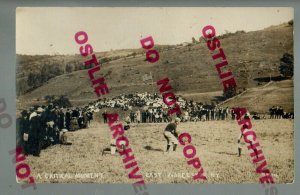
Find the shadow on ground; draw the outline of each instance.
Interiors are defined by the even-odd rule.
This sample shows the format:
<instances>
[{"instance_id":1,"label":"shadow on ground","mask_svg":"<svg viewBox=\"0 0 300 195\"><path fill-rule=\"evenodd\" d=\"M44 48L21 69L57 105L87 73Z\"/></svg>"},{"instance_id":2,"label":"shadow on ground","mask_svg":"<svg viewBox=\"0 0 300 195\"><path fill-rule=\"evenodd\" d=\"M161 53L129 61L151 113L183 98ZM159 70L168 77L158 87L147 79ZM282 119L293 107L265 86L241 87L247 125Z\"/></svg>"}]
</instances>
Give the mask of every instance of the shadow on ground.
<instances>
[{"instance_id":1,"label":"shadow on ground","mask_svg":"<svg viewBox=\"0 0 300 195\"><path fill-rule=\"evenodd\" d=\"M161 149L156 149L151 147L153 146L148 146L148 145L143 148L147 150L156 151L163 152L163 150Z\"/></svg>"}]
</instances>

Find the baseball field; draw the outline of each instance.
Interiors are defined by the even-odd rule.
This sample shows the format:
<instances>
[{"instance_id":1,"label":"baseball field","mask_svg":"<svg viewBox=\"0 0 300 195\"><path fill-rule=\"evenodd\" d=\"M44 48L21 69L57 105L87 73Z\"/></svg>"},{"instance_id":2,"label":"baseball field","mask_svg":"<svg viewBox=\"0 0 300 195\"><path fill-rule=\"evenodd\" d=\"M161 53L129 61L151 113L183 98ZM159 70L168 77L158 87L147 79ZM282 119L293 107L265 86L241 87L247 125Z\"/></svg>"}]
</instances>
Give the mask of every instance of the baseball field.
<instances>
[{"instance_id":1,"label":"baseball field","mask_svg":"<svg viewBox=\"0 0 300 195\"><path fill-rule=\"evenodd\" d=\"M183 152L183 147L179 144L176 152L170 153L165 153L166 145L166 141L163 136L164 129L167 123L155 123L133 124L127 134L133 152L140 168L140 172L143 176L146 183L152 183L156 184L165 183L218 183L222 184L249 183L259 183L259 174L255 172L255 166L251 161L246 145L243 145L241 158L237 156L237 139L239 135L239 127L235 121L229 120L225 121L214 121L179 123L178 129L182 132L188 132L192 137L192 142L197 150L197 156L201 161L207 181L192 180L192 176L197 173L197 170L187 164ZM73 132L68 132L68 141L72 142L71 146L59 145L52 146L42 151L40 157L28 156L26 160L30 166L37 183L133 183L128 178L128 172L123 166L122 157L117 154L112 155L108 152L102 153L105 148L109 148L111 137L110 131L107 124L101 123L95 119L89 128ZM294 179L294 131L293 120L275 119L271 120L253 120L252 125L267 161L267 166L273 175L276 183L292 183Z\"/></svg>"}]
</instances>

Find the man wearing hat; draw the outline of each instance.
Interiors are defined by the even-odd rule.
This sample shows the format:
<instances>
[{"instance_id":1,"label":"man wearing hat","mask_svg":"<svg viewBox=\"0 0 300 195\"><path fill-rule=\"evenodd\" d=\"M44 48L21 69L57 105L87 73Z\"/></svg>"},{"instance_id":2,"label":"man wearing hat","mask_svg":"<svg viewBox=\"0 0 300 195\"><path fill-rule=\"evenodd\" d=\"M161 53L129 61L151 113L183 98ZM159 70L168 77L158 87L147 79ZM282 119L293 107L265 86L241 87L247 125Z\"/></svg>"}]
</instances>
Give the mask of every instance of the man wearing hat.
<instances>
[{"instance_id":1,"label":"man wearing hat","mask_svg":"<svg viewBox=\"0 0 300 195\"><path fill-rule=\"evenodd\" d=\"M102 112L102 116L105 124L106 122L107 124L107 115L106 117L107 111L105 110L103 114Z\"/></svg>"},{"instance_id":2,"label":"man wearing hat","mask_svg":"<svg viewBox=\"0 0 300 195\"><path fill-rule=\"evenodd\" d=\"M64 116L63 108L61 108L58 110L57 117L57 125L59 130L60 130L64 129L65 125L64 122L65 124L65 114Z\"/></svg>"},{"instance_id":3,"label":"man wearing hat","mask_svg":"<svg viewBox=\"0 0 300 195\"><path fill-rule=\"evenodd\" d=\"M45 123L47 126L47 132L49 139L52 144L55 144L55 139L57 135L56 132L56 125L58 124L54 123L57 121L57 116L55 112L55 109L52 103L50 103L45 113Z\"/></svg>"},{"instance_id":4,"label":"man wearing hat","mask_svg":"<svg viewBox=\"0 0 300 195\"><path fill-rule=\"evenodd\" d=\"M37 110L30 115L30 120L29 135L28 140L30 148L30 152L35 156L39 156L40 155L41 147L40 141L41 139L41 131L42 127L41 120L41 114L43 111L43 110L40 106Z\"/></svg>"},{"instance_id":5,"label":"man wearing hat","mask_svg":"<svg viewBox=\"0 0 300 195\"><path fill-rule=\"evenodd\" d=\"M29 146L28 142L29 130L30 125L29 120L29 113L25 110L24 109L21 113L21 116L19 125L20 125L19 127L21 139L22 140L21 142L24 153L26 156L29 152Z\"/></svg>"},{"instance_id":6,"label":"man wearing hat","mask_svg":"<svg viewBox=\"0 0 300 195\"><path fill-rule=\"evenodd\" d=\"M164 136L167 141L167 148L166 152L169 152L170 148L173 142L173 151L176 151L176 149L178 142L178 133L180 133L176 130L177 128L177 126L180 122L180 118L176 117L174 123L169 123L166 127L164 132Z\"/></svg>"},{"instance_id":7,"label":"man wearing hat","mask_svg":"<svg viewBox=\"0 0 300 195\"><path fill-rule=\"evenodd\" d=\"M65 125L67 130L70 130L71 120L71 110L68 108L65 115Z\"/></svg>"},{"instance_id":8,"label":"man wearing hat","mask_svg":"<svg viewBox=\"0 0 300 195\"><path fill-rule=\"evenodd\" d=\"M89 128L90 125L90 121L93 120L93 113L90 108L89 110L88 108L87 114L86 112L88 122L87 124Z\"/></svg>"}]
</instances>

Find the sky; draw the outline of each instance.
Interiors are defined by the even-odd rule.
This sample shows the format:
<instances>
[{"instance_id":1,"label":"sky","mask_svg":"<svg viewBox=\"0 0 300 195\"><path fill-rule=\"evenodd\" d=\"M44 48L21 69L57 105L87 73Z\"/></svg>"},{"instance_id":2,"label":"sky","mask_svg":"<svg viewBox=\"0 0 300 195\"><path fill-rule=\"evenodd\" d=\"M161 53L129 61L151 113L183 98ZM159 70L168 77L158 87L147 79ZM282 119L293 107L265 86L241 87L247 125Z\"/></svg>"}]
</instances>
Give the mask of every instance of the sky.
<instances>
[{"instance_id":1,"label":"sky","mask_svg":"<svg viewBox=\"0 0 300 195\"><path fill-rule=\"evenodd\" d=\"M151 35L155 43L162 45L166 44L173 45L185 42L191 42L193 37L199 39L203 27L207 25L213 25L216 30L216 34L220 35L226 32L235 32L238 30L251 31L260 30L270 26L284 23L294 18L294 12L293 8L282 7L266 8L208 8L192 7L186 8L182 7L178 8L163 7L143 8L136 7L134 8L124 7L78 8L36 7L32 8L26 7L19 7L16 11L16 54L38 55L49 54L78 54L80 45L75 42L74 36L76 32L83 31L87 33L89 38L87 43L91 44L95 52L107 51L119 49L136 48L141 48L140 39L147 37Z\"/></svg>"}]
</instances>

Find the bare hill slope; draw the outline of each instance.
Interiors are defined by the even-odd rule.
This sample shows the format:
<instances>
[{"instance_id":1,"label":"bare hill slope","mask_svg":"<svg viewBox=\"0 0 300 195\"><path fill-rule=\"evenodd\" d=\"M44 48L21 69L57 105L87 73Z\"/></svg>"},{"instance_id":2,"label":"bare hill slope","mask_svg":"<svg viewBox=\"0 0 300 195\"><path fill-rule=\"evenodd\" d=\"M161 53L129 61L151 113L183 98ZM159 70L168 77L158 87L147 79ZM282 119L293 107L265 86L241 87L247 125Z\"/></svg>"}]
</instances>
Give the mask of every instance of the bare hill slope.
<instances>
[{"instance_id":1,"label":"bare hill slope","mask_svg":"<svg viewBox=\"0 0 300 195\"><path fill-rule=\"evenodd\" d=\"M245 107L251 111L255 111L260 113L264 113L269 110L270 107L275 106L281 106L285 109L283 111L292 112L294 111L293 80L286 80L284 81L276 82L272 82L263 87L251 88L246 91L242 94L231 99L221 105L232 107L236 106Z\"/></svg>"},{"instance_id":2,"label":"bare hill slope","mask_svg":"<svg viewBox=\"0 0 300 195\"><path fill-rule=\"evenodd\" d=\"M154 82L160 79L167 77L171 80L171 84L175 93L201 101L208 101L218 96L222 95L222 85L217 75L211 55L203 39L200 39L200 43L183 46L156 46L160 51L160 60L156 63L152 64L146 61L144 51L140 50L122 50L122 57L104 64L101 70L101 74L105 76L110 90L109 96L118 95L122 93L141 92L147 91L152 93L152 86L142 81L142 76L151 72L154 77ZM276 78L280 76L278 69L280 59L284 53L293 53L293 27L288 24L283 24L278 26L268 28L263 30L245 33L239 32L233 34L221 36L220 40L230 66L230 68L236 78L239 89L257 87L258 83L265 84L269 81L269 77ZM24 103L37 99L42 100L45 95L65 95L74 101L82 101L82 103L96 99L96 97L87 75L87 70L81 70L55 77L42 86L17 98ZM293 84L289 83L290 89L284 93L280 88L280 83L278 88L274 89L278 95L277 99L278 103L285 97L290 100L292 98ZM67 56L51 57L59 63L67 60L84 61L83 57L77 56ZM138 55L127 57L125 56L129 51L136 52ZM271 101L272 97L265 96L265 101ZM293 102L290 102L289 108L292 108ZM114 51L114 55L118 55L118 51ZM155 84L153 90L158 91ZM101 59L100 53L96 55ZM258 88L257 92L262 89Z\"/></svg>"}]
</instances>

